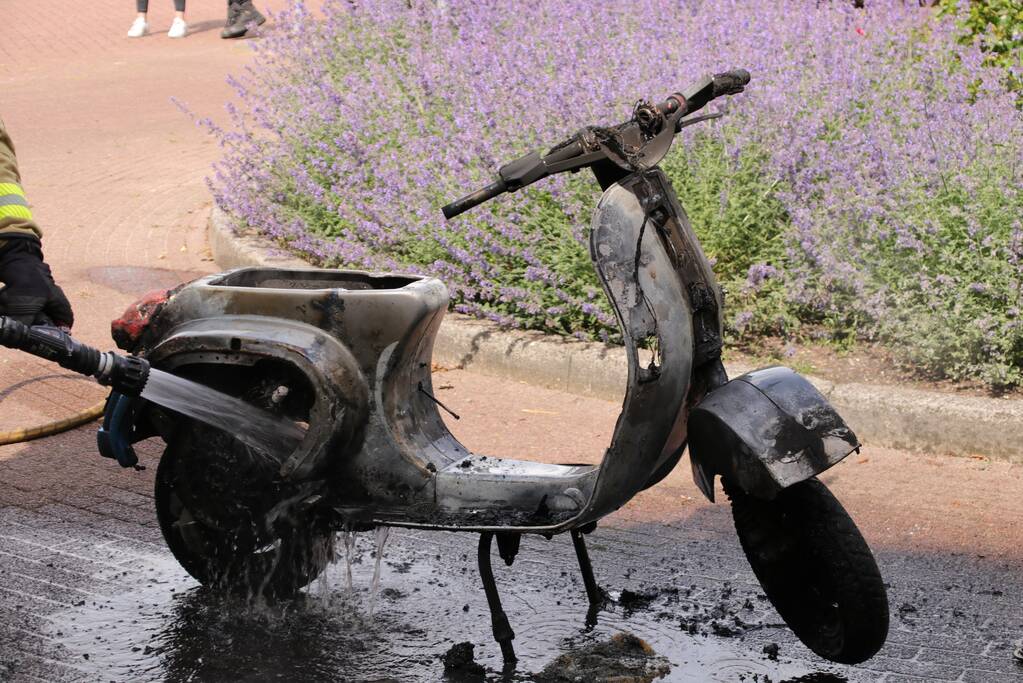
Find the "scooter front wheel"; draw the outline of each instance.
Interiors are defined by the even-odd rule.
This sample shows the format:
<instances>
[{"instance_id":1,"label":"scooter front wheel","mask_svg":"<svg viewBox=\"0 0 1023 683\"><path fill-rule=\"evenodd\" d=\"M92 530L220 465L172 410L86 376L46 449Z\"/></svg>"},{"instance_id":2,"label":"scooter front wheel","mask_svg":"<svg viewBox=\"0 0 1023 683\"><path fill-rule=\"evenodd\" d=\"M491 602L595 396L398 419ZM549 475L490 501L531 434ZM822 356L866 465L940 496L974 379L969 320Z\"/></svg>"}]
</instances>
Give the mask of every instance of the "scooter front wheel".
<instances>
[{"instance_id":1,"label":"scooter front wheel","mask_svg":"<svg viewBox=\"0 0 1023 683\"><path fill-rule=\"evenodd\" d=\"M876 563L866 542L851 518L833 494L816 477L783 489L774 500L764 500L748 495L732 482L722 481L731 502L734 522L743 550L766 594L785 622L806 646L821 657L839 663L856 664L871 658L885 643L889 626L889 611L886 590Z\"/></svg>"}]
</instances>

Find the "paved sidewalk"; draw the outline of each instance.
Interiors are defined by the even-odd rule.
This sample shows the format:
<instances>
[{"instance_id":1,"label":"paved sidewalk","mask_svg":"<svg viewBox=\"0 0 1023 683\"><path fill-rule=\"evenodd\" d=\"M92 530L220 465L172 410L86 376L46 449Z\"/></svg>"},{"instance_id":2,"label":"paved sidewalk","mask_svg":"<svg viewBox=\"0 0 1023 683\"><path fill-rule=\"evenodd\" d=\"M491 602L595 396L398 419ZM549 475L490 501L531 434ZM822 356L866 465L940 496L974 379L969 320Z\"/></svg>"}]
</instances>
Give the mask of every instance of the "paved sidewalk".
<instances>
[{"instance_id":1,"label":"paved sidewalk","mask_svg":"<svg viewBox=\"0 0 1023 683\"><path fill-rule=\"evenodd\" d=\"M344 566L335 566L305 604L257 610L226 604L200 591L169 556L155 524L151 494L159 443L143 443L140 453L146 472L125 471L96 456L93 426L44 440L0 448L0 681L439 680L438 656L453 642L471 640L485 665L498 667L474 560L474 539L451 534L395 533L389 545L376 618L367 618L372 539L362 538L356 557L357 609L333 602L345 593ZM1016 681L1023 673L1009 658L1012 641L1023 636L1023 467L983 460L939 458L868 447L824 477L857 520L877 554L891 592L893 618L890 642L876 659L857 669L829 667L795 643L761 599L735 540L726 505L706 503L689 480L686 465L603 524L590 541L598 578L612 592L628 589L646 594L634 607L615 606L602 614L596 632L633 630L673 661L672 680L778 680L827 670L856 681ZM171 3L151 0L154 36L134 42L122 37L133 17L129 0L97 0L87 5L56 0L5 0L0 15L0 111L17 143L26 189L47 235L43 246L80 319L76 332L83 340L108 347L108 322L143 291L211 271L203 233L209 198L203 181L217 146L170 102L172 95L203 115L219 116L230 93L223 78L248 62L248 44L218 39L223 3L193 1L189 21L201 31L180 42L165 38ZM453 370L436 377L438 395L464 418L450 426L469 447L485 453L568 462L596 461L613 428L617 405ZM513 570L497 569L525 669L534 670L584 640L582 591L565 538L548 543L529 538ZM0 352L0 431L63 415L98 401L105 393L92 384L16 354ZM730 638L697 619L718 609L741 618ZM767 661L760 648L771 641L781 645L781 662Z\"/></svg>"},{"instance_id":2,"label":"paved sidewalk","mask_svg":"<svg viewBox=\"0 0 1023 683\"><path fill-rule=\"evenodd\" d=\"M131 41L124 36L134 16L134 4L128 0L97 0L85 3L56 0L5 0L0 15L0 112L15 142L26 192L44 232L44 253L77 312L76 336L87 342L110 348L109 321L147 290L173 285L214 269L205 244L205 221L211 202L204 179L217 155L217 144L171 101L174 97L199 115L224 119L224 105L231 93L225 76L242 68L250 59L250 41L225 41L218 37L226 15L224 0L192 2L187 15L194 33L181 41L166 38L173 7L171 0L152 0L150 10L151 35ZM87 383L53 378L67 373L50 365L4 349L0 351L0 387L17 387L3 392L0 431L61 417L101 400L103 392ZM262 1L259 7L280 8L284 0Z\"/></svg>"}]
</instances>

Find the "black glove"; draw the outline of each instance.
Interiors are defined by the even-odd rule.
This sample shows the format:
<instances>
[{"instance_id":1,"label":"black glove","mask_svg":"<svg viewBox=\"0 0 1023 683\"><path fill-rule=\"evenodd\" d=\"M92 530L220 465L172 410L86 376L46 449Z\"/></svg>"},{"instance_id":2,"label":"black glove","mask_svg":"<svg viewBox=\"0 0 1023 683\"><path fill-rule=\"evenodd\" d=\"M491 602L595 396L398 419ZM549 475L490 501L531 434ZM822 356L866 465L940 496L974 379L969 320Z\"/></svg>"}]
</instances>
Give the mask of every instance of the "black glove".
<instances>
[{"instance_id":1,"label":"black glove","mask_svg":"<svg viewBox=\"0 0 1023 683\"><path fill-rule=\"evenodd\" d=\"M54 281L49 266L44 262L40 244L35 239L23 238L10 238L0 250L0 280L6 285L0 293L0 314L8 316L26 325L51 324L70 329L75 321L70 303L61 289Z\"/></svg>"}]
</instances>

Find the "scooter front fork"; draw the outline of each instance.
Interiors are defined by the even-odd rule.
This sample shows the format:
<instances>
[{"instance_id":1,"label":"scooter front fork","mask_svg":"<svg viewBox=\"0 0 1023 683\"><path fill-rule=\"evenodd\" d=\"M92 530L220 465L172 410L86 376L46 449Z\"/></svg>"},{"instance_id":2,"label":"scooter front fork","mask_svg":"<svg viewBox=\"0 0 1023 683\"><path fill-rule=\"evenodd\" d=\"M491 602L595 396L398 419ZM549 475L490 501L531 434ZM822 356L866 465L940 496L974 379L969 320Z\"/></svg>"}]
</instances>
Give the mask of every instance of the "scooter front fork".
<instances>
[{"instance_id":1,"label":"scooter front fork","mask_svg":"<svg viewBox=\"0 0 1023 683\"><path fill-rule=\"evenodd\" d=\"M505 665L513 665L517 660L512 642L515 635L502 606L491 564L491 545L495 534L491 532L483 532L480 536L478 551L478 565L492 619L492 627L494 638L500 645ZM596 622L596 613L604 602L605 595L596 583L591 562L585 545L584 534L594 529L595 524L587 529L574 530L570 531L590 606L587 616L587 626ZM497 533L500 556L508 566L512 565L519 548L521 533Z\"/></svg>"}]
</instances>

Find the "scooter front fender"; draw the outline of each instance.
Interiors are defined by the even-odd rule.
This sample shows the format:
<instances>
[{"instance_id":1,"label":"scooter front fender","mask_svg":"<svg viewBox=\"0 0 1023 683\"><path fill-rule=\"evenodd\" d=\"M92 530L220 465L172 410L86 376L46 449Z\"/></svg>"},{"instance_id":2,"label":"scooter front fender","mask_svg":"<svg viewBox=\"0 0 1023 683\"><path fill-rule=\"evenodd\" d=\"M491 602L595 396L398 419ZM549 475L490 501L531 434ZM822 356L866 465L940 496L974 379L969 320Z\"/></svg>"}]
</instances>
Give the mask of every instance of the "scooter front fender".
<instances>
[{"instance_id":1,"label":"scooter front fender","mask_svg":"<svg viewBox=\"0 0 1023 683\"><path fill-rule=\"evenodd\" d=\"M782 489L809 478L831 467L860 446L856 437L835 410L810 382L792 370L782 367L769 367L743 375L713 390L693 409L689 419L689 446L694 478L701 491L713 502L714 498L714 476L722 476L734 482L750 495L771 499Z\"/></svg>"}]
</instances>

